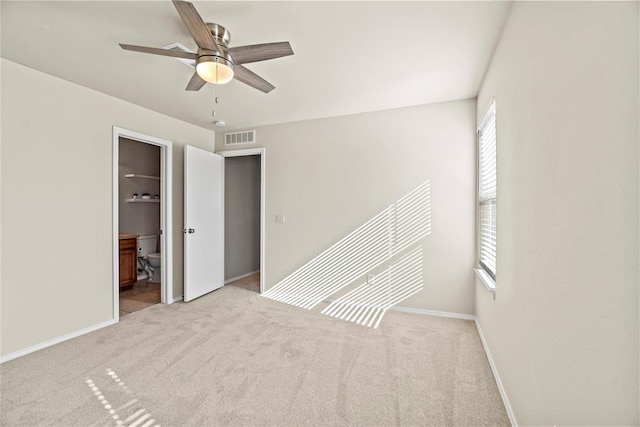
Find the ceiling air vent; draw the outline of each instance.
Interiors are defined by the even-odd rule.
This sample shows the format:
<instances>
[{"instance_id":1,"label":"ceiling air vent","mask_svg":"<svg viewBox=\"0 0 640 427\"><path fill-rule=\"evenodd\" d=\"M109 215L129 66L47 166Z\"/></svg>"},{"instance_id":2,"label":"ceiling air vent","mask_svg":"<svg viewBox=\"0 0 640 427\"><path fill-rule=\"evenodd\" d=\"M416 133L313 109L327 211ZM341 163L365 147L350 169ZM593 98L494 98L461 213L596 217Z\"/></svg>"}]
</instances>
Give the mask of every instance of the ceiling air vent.
<instances>
[{"instance_id":1,"label":"ceiling air vent","mask_svg":"<svg viewBox=\"0 0 640 427\"><path fill-rule=\"evenodd\" d=\"M173 43L166 46L163 46L164 49L174 50L175 51L192 53L191 51L184 46L179 43ZM195 60L188 59L182 58L173 58L193 69L195 69Z\"/></svg>"},{"instance_id":2,"label":"ceiling air vent","mask_svg":"<svg viewBox=\"0 0 640 427\"><path fill-rule=\"evenodd\" d=\"M234 132L229 133L225 133L225 145L251 144L255 143L255 130L248 131Z\"/></svg>"}]
</instances>

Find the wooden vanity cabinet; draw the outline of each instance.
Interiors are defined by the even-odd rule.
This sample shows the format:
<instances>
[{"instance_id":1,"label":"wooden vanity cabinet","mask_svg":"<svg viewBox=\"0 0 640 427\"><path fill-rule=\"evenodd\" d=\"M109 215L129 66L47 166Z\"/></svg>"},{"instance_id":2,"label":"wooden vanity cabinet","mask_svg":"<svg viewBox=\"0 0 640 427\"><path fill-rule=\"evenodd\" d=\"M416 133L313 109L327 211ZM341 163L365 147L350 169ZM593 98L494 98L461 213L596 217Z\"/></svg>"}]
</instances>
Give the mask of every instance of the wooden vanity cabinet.
<instances>
[{"instance_id":1,"label":"wooden vanity cabinet","mask_svg":"<svg viewBox=\"0 0 640 427\"><path fill-rule=\"evenodd\" d=\"M129 238L125 239L119 239L119 285L121 288L132 284L137 281L137 240L134 238Z\"/></svg>"}]
</instances>

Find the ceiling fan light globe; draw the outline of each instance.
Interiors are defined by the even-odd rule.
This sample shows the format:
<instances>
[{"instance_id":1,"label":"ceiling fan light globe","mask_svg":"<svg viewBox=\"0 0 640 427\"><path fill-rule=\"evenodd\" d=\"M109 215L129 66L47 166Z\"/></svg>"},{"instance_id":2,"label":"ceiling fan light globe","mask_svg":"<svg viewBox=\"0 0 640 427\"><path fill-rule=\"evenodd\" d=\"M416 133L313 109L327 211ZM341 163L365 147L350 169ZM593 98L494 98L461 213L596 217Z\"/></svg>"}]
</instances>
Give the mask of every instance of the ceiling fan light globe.
<instances>
[{"instance_id":1,"label":"ceiling fan light globe","mask_svg":"<svg viewBox=\"0 0 640 427\"><path fill-rule=\"evenodd\" d=\"M225 84L232 80L234 76L234 72L233 63L222 58L214 57L202 57L197 60L196 70L197 74L204 80L213 84Z\"/></svg>"}]
</instances>

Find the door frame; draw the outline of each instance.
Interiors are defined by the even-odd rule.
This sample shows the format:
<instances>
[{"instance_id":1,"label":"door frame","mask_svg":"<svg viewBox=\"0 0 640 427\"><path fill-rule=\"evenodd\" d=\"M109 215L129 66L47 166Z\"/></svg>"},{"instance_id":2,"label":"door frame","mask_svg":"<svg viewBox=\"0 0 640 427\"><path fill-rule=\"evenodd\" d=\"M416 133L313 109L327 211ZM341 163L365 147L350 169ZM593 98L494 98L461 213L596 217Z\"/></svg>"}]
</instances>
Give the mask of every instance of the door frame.
<instances>
[{"instance_id":1,"label":"door frame","mask_svg":"<svg viewBox=\"0 0 640 427\"><path fill-rule=\"evenodd\" d=\"M119 141L120 137L160 147L161 151L160 160L160 222L161 232L160 241L161 263L161 303L170 304L174 302L173 295L173 246L172 242L173 236L172 226L173 222L172 205L172 142L152 136L113 126L113 152L112 163L113 167L112 178L113 197L112 206L113 231L113 318L115 322L119 322L119 241L118 237L119 231Z\"/></svg>"},{"instance_id":2,"label":"door frame","mask_svg":"<svg viewBox=\"0 0 640 427\"><path fill-rule=\"evenodd\" d=\"M259 155L261 162L260 187L261 191L260 204L260 294L264 293L265 279L265 273L266 269L265 262L266 233L265 226L266 196L266 150L263 146L262 148L243 149L218 151L215 153L222 156L223 160L229 157L238 157ZM225 171L223 161L223 178Z\"/></svg>"}]
</instances>

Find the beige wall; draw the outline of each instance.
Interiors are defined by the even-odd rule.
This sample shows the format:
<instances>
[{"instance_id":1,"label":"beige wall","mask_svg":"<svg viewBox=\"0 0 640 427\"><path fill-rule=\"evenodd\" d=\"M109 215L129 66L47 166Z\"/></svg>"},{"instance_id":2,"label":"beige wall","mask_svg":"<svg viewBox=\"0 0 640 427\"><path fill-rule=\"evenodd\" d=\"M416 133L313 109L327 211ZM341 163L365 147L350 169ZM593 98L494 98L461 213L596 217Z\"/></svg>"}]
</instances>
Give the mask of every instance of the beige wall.
<instances>
[{"instance_id":1,"label":"beige wall","mask_svg":"<svg viewBox=\"0 0 640 427\"><path fill-rule=\"evenodd\" d=\"M474 211L475 165L475 101L469 100L262 127L257 128L256 146L266 147L266 290L271 287L425 181L430 179L431 189L432 221L431 234L420 240L424 249L424 290L401 304L408 307L473 314ZM225 150L224 139L220 133L216 150ZM275 215L286 214L286 223L275 223Z\"/></svg>"},{"instance_id":2,"label":"beige wall","mask_svg":"<svg viewBox=\"0 0 640 427\"><path fill-rule=\"evenodd\" d=\"M131 199L135 192L140 198L144 192L153 197L160 194L160 180L129 178L125 177L126 174L136 174L160 177L160 147L153 145L127 139L121 137L119 145L119 174L118 178L119 184L119 213L118 224L120 233L129 233L141 235L160 235L160 203L128 203L126 199Z\"/></svg>"},{"instance_id":3,"label":"beige wall","mask_svg":"<svg viewBox=\"0 0 640 427\"><path fill-rule=\"evenodd\" d=\"M225 277L225 281L260 269L260 181L261 155L234 157L225 158Z\"/></svg>"},{"instance_id":4,"label":"beige wall","mask_svg":"<svg viewBox=\"0 0 640 427\"><path fill-rule=\"evenodd\" d=\"M478 118L484 113L491 97L495 97L497 112L498 158L498 250L497 292L495 302L481 284L476 284L476 312L519 425L638 425L639 248L638 109L638 3L592 3L516 2L478 98Z\"/></svg>"},{"instance_id":5,"label":"beige wall","mask_svg":"<svg viewBox=\"0 0 640 427\"><path fill-rule=\"evenodd\" d=\"M1 354L5 355L111 319L113 297L112 266L112 125L173 141L173 164L174 296L182 296L182 186L183 144L189 144L211 150L215 147L213 132L157 113L2 59L1 65L2 117L1 193L2 197Z\"/></svg>"}]
</instances>

